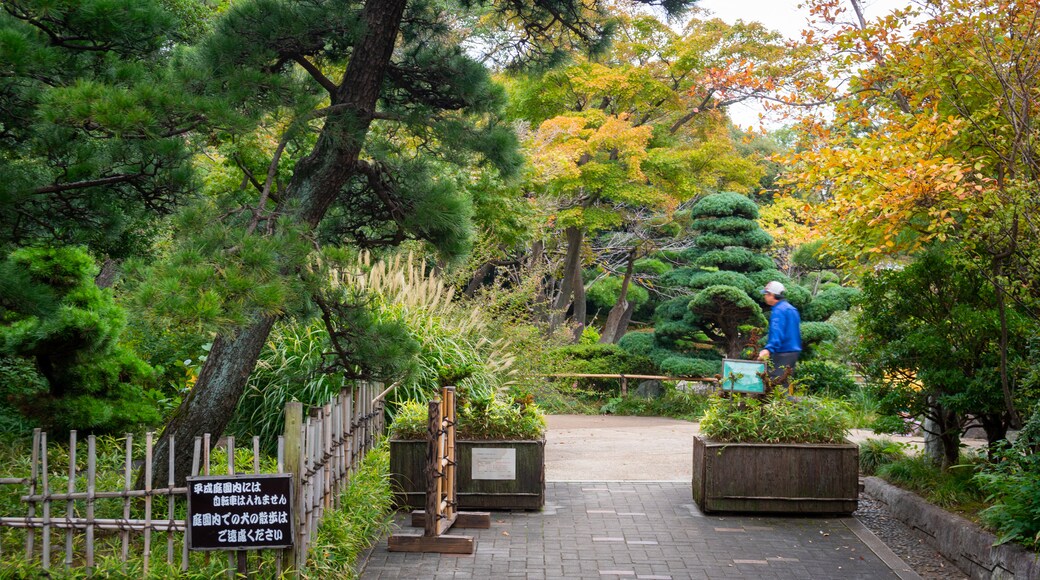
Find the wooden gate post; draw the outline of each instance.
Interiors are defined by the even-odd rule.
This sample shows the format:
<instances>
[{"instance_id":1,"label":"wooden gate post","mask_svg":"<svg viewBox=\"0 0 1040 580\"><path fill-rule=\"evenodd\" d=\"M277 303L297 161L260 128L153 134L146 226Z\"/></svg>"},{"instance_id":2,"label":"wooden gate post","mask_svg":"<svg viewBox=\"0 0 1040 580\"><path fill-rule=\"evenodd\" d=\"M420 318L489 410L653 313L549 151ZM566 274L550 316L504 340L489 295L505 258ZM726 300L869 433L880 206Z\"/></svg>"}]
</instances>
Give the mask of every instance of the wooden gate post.
<instances>
[{"instance_id":1,"label":"wooden gate post","mask_svg":"<svg viewBox=\"0 0 1040 580\"><path fill-rule=\"evenodd\" d=\"M443 535L452 527L489 529L490 525L490 512L457 513L455 468L457 463L455 453L455 393L453 387L444 387L440 401L430 401L428 409L429 417L428 425L426 466L427 484L425 511L412 513L412 526L425 528L422 536L395 534L388 539L388 550L394 551L472 554L475 549L474 538L467 536L455 536Z\"/></svg>"},{"instance_id":2,"label":"wooden gate post","mask_svg":"<svg viewBox=\"0 0 1040 580\"><path fill-rule=\"evenodd\" d=\"M301 431L303 423L303 407L301 402L288 402L285 407L284 443L285 449L284 468L292 472L293 507L295 511L293 530L293 546L285 550L283 556L283 566L288 570L293 570L295 577L299 577L300 571L297 552L303 524L301 520L302 493L302 440Z\"/></svg>"}]
</instances>

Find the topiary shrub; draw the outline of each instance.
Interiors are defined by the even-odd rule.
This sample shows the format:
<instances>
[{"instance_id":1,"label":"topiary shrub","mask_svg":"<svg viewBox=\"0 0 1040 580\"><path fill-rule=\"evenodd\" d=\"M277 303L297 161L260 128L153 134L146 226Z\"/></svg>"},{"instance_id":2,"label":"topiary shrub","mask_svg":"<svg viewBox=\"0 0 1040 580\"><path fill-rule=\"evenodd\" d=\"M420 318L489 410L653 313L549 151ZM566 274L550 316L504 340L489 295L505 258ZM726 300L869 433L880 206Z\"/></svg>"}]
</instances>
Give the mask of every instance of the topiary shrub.
<instances>
[{"instance_id":1,"label":"topiary shrub","mask_svg":"<svg viewBox=\"0 0 1040 580\"><path fill-rule=\"evenodd\" d=\"M810 321L824 321L837 312L849 310L860 293L859 289L828 285L826 289L817 294L803 310L803 320Z\"/></svg>"},{"instance_id":2,"label":"topiary shrub","mask_svg":"<svg viewBox=\"0 0 1040 580\"><path fill-rule=\"evenodd\" d=\"M710 360L679 356L671 356L664 359L660 362L661 371L668 376L697 378L712 377L721 372L721 365L720 360Z\"/></svg>"},{"instance_id":3,"label":"topiary shrub","mask_svg":"<svg viewBox=\"0 0 1040 580\"><path fill-rule=\"evenodd\" d=\"M821 360L807 360L796 365L793 375L793 380L809 394L818 395L826 395L834 397L844 397L849 395L857 389L857 385L849 369L843 365L829 361Z\"/></svg>"}]
</instances>

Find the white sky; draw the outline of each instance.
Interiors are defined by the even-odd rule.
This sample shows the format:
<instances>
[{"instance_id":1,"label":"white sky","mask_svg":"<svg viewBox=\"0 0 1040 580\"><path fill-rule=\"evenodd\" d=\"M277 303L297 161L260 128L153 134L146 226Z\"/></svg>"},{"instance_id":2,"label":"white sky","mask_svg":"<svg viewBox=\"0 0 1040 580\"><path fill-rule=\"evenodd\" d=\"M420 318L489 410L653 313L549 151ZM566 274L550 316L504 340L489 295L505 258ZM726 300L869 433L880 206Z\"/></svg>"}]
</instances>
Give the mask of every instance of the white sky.
<instances>
[{"instance_id":1,"label":"white sky","mask_svg":"<svg viewBox=\"0 0 1040 580\"><path fill-rule=\"evenodd\" d=\"M695 6L709 11L715 16L731 24L739 19L746 21L758 21L767 27L780 32L789 38L797 39L808 18L808 10L799 6L803 0L700 0ZM910 0L863 0L862 4L866 19L872 20L889 13L894 9L903 8L910 4ZM737 125L758 127L759 122L758 115L761 109L753 103L739 103L729 108L730 117ZM844 2L852 19L851 3Z\"/></svg>"}]
</instances>

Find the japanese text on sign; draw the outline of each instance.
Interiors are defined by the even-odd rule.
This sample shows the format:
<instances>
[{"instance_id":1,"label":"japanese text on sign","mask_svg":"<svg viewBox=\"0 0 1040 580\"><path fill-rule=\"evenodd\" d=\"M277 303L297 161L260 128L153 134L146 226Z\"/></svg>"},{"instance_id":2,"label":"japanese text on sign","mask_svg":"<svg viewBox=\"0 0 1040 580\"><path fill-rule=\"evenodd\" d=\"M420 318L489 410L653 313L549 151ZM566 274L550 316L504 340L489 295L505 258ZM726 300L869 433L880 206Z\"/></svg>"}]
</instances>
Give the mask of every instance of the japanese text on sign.
<instances>
[{"instance_id":1,"label":"japanese text on sign","mask_svg":"<svg viewBox=\"0 0 1040 580\"><path fill-rule=\"evenodd\" d=\"M291 475L240 475L236 476L204 476L188 478L189 548L199 550L216 549L233 550L289 547L292 543Z\"/></svg>"}]
</instances>

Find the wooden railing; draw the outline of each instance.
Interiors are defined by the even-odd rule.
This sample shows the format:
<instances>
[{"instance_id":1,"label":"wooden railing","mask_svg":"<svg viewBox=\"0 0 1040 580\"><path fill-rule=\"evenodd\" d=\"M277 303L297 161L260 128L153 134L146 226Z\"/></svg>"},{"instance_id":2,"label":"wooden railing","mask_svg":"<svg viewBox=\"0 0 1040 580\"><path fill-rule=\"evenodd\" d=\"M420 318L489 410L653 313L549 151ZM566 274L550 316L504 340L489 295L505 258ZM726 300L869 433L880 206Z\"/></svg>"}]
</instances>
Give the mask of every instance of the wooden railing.
<instances>
[{"instance_id":1,"label":"wooden railing","mask_svg":"<svg viewBox=\"0 0 1040 580\"><path fill-rule=\"evenodd\" d=\"M174 452L180 443L170 438L169 480L158 487L152 478L153 433L146 433L143 448L144 489L133 489L135 445L133 435L126 435L120 490L98 490L97 443L94 434L87 438L86 469L82 472L77 454L80 443L74 430L69 436L68 469L64 489L55 489L47 433L38 429L33 432L29 478L0 477L0 485L24 486L26 493L19 498L25 506L25 515L2 515L0 527L25 529L25 559L32 563L38 556L42 569L49 570L58 556L65 567L82 566L92 570L96 562L98 533L118 532L120 560L127 562L134 543L140 542L144 573L150 570L154 533L165 534L167 564L179 559L181 570L189 570L189 554L185 520L177 518L187 504L187 487L175 487ZM326 510L339 508L340 497L353 471L384 431L380 384L362 383L352 391L344 390L325 405L313 408L304 421L302 403L287 403L285 433L279 437L276 472L293 474L296 526L294 546L276 559L278 575L284 566L301 571L311 539ZM211 474L211 435L209 433L193 439L191 476ZM121 518L96 518L98 502L122 502ZM228 458L227 473L235 474L235 438L227 437L223 442ZM252 437L252 472L261 473L261 459L259 437ZM143 517L131 518L133 502L143 502ZM84 537L82 559L75 551L77 533ZM63 536L63 548L55 546L54 535Z\"/></svg>"},{"instance_id":2,"label":"wooden railing","mask_svg":"<svg viewBox=\"0 0 1040 580\"><path fill-rule=\"evenodd\" d=\"M538 375L537 376L545 378L591 378L620 379L621 383L621 395L627 395L628 389L627 379L642 380L657 380L682 381L717 384L720 380L715 377L681 377L654 375L632 374L559 373Z\"/></svg>"}]
</instances>

